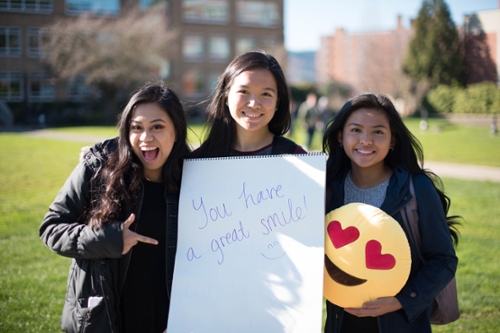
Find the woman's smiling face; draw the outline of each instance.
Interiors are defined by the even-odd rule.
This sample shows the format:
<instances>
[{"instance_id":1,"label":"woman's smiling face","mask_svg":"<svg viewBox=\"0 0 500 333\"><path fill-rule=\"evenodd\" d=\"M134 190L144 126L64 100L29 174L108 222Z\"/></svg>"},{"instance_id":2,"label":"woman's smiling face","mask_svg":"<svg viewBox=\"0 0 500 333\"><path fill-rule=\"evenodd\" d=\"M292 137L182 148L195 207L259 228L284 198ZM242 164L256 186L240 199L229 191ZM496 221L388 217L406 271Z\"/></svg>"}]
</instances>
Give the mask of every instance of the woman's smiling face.
<instances>
[{"instance_id":1,"label":"woman's smiling face","mask_svg":"<svg viewBox=\"0 0 500 333\"><path fill-rule=\"evenodd\" d=\"M384 110L362 108L355 111L350 115L338 137L339 142L343 145L345 152L350 159L353 167L369 168L370 167L383 167L385 158L394 142L391 131L388 117Z\"/></svg>"},{"instance_id":2,"label":"woman's smiling face","mask_svg":"<svg viewBox=\"0 0 500 333\"><path fill-rule=\"evenodd\" d=\"M237 125L237 131L268 131L268 124L274 116L278 100L278 96L276 80L270 71L266 69L255 69L242 72L234 78L228 93L227 102L231 116L235 121Z\"/></svg>"},{"instance_id":3,"label":"woman's smiling face","mask_svg":"<svg viewBox=\"0 0 500 333\"><path fill-rule=\"evenodd\" d=\"M146 103L137 105L132 113L130 125L129 141L133 151L142 163L144 167L144 175L146 179L153 181L161 181L161 171L171 152L176 139L176 135L173 123L167 113L156 103Z\"/></svg>"}]
</instances>

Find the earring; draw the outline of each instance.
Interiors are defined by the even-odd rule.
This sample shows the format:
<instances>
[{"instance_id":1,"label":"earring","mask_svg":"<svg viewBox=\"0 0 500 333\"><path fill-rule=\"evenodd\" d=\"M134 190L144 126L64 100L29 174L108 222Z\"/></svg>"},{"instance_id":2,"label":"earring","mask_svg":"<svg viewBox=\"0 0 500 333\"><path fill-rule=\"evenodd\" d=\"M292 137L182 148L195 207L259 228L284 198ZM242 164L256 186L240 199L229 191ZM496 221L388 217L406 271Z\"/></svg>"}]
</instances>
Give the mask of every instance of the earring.
<instances>
[{"instance_id":1,"label":"earring","mask_svg":"<svg viewBox=\"0 0 500 333\"><path fill-rule=\"evenodd\" d=\"M228 102L227 99L225 103L226 105L227 106L228 106Z\"/></svg>"},{"instance_id":2,"label":"earring","mask_svg":"<svg viewBox=\"0 0 500 333\"><path fill-rule=\"evenodd\" d=\"M279 109L276 107L275 110L276 111Z\"/></svg>"},{"instance_id":3,"label":"earring","mask_svg":"<svg viewBox=\"0 0 500 333\"><path fill-rule=\"evenodd\" d=\"M342 148L343 148L343 144L341 143L339 143L339 147Z\"/></svg>"}]
</instances>

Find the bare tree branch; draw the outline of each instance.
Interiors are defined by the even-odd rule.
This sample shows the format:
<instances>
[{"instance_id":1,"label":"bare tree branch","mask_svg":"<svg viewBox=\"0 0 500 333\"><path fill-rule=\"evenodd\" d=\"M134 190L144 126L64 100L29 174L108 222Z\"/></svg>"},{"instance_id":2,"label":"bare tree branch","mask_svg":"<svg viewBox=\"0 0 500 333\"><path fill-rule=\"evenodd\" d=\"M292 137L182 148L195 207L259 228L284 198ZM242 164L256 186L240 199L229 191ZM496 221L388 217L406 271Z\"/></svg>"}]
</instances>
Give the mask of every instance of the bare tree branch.
<instances>
[{"instance_id":1,"label":"bare tree branch","mask_svg":"<svg viewBox=\"0 0 500 333\"><path fill-rule=\"evenodd\" d=\"M168 60L170 45L174 38L174 32L168 32L163 11L149 11L143 12L136 10L127 12L119 17L93 17L89 15L83 15L69 19L62 19L47 27L51 37L44 60L50 67L54 75L59 79L70 80L83 75L86 84L100 90L110 99L115 99L118 92L135 85L139 85L151 80L160 79L160 70ZM110 111L116 114L116 109Z\"/></svg>"}]
</instances>

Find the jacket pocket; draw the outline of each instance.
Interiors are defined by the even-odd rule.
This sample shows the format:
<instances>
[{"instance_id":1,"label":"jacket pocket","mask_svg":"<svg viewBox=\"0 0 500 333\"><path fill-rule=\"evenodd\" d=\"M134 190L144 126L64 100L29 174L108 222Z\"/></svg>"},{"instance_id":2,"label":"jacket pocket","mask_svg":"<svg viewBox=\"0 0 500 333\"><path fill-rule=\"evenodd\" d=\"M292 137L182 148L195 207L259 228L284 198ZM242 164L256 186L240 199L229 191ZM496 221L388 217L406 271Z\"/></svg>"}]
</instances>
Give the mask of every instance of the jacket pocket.
<instances>
[{"instance_id":1,"label":"jacket pocket","mask_svg":"<svg viewBox=\"0 0 500 333\"><path fill-rule=\"evenodd\" d=\"M61 327L64 332L79 333L107 332L111 331L109 320L103 298L97 301L93 307L88 307L88 298L77 299L76 304L66 300L61 321Z\"/></svg>"},{"instance_id":2,"label":"jacket pocket","mask_svg":"<svg viewBox=\"0 0 500 333\"><path fill-rule=\"evenodd\" d=\"M106 295L101 287L99 269L99 262L91 260L74 260L69 275L66 297L61 320L61 327L64 332L73 333L112 332L112 329L106 305Z\"/></svg>"}]
</instances>

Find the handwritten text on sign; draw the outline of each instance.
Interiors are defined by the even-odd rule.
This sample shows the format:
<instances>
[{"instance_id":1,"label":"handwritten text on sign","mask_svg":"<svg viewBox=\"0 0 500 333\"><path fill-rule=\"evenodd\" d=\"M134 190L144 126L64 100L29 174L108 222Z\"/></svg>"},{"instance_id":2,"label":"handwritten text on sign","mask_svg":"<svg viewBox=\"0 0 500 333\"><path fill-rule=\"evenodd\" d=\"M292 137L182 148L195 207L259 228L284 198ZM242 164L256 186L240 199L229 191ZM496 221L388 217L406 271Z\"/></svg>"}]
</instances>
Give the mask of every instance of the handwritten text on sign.
<instances>
[{"instance_id":1,"label":"handwritten text on sign","mask_svg":"<svg viewBox=\"0 0 500 333\"><path fill-rule=\"evenodd\" d=\"M239 158L186 160L184 167L179 208L178 244L170 310L168 332L254 332L258 329L262 331L297 332L321 330L322 295L325 156L321 154L311 155L293 155L256 158Z\"/></svg>"}]
</instances>

